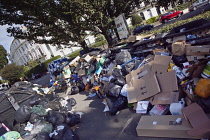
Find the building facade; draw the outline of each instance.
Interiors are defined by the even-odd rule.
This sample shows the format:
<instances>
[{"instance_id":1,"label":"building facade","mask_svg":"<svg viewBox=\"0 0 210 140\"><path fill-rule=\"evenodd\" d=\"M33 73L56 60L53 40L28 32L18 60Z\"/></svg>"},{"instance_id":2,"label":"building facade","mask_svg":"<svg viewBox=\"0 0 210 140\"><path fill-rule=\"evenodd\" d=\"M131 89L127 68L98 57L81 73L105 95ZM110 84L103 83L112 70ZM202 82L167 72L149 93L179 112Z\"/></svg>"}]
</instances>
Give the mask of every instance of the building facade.
<instances>
[{"instance_id":1,"label":"building facade","mask_svg":"<svg viewBox=\"0 0 210 140\"><path fill-rule=\"evenodd\" d=\"M11 44L10 46L9 59L12 63L14 63L18 65L27 65L30 60L40 62L40 63L45 61L51 58L52 57L60 55L62 57L67 55L81 48L79 47L75 47L69 48L68 46L60 45L59 47L57 46L46 44L39 44L35 43L32 41L23 40L19 39L14 39Z\"/></svg>"}]
</instances>

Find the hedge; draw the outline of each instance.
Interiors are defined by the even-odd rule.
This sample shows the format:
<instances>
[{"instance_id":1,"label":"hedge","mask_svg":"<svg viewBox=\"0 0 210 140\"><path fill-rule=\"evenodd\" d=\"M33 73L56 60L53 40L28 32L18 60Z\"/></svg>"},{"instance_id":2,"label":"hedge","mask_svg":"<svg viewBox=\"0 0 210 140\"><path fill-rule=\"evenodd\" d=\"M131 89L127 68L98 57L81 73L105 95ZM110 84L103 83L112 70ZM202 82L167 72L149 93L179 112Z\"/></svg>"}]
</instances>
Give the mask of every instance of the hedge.
<instances>
[{"instance_id":1,"label":"hedge","mask_svg":"<svg viewBox=\"0 0 210 140\"><path fill-rule=\"evenodd\" d=\"M192 2L188 2L177 6L170 10L168 11L175 11L173 10L178 11L179 11L189 8L192 4L193 3L197 0L192 0Z\"/></svg>"},{"instance_id":2,"label":"hedge","mask_svg":"<svg viewBox=\"0 0 210 140\"><path fill-rule=\"evenodd\" d=\"M88 47L96 48L100 47L108 43L107 42L106 40L102 40L104 41L97 42L92 45L91 45Z\"/></svg>"},{"instance_id":3,"label":"hedge","mask_svg":"<svg viewBox=\"0 0 210 140\"><path fill-rule=\"evenodd\" d=\"M157 20L159 16L154 16L156 17L151 17L150 19L146 20L147 25L148 24L151 24L157 21Z\"/></svg>"},{"instance_id":4,"label":"hedge","mask_svg":"<svg viewBox=\"0 0 210 140\"><path fill-rule=\"evenodd\" d=\"M67 57L69 57L69 59L72 59L80 55L80 51L83 49L78 49L80 50L77 50L68 55Z\"/></svg>"},{"instance_id":5,"label":"hedge","mask_svg":"<svg viewBox=\"0 0 210 140\"><path fill-rule=\"evenodd\" d=\"M61 56L59 55L54 57L53 57L41 63L41 64L34 67L24 72L24 75L28 77L29 78L33 77L32 76L32 73L35 74L47 72L48 70L47 71L48 65L49 63L57 59L61 58Z\"/></svg>"},{"instance_id":6,"label":"hedge","mask_svg":"<svg viewBox=\"0 0 210 140\"><path fill-rule=\"evenodd\" d=\"M201 19L203 18L209 20L210 20L210 11L207 11L207 12L200 14L191 18L185 20L181 20L171 24L166 25L159 29L153 30L145 33L142 35L152 34L150 33L155 34L161 33L168 32L169 32L175 27L191 22L195 20Z\"/></svg>"}]
</instances>

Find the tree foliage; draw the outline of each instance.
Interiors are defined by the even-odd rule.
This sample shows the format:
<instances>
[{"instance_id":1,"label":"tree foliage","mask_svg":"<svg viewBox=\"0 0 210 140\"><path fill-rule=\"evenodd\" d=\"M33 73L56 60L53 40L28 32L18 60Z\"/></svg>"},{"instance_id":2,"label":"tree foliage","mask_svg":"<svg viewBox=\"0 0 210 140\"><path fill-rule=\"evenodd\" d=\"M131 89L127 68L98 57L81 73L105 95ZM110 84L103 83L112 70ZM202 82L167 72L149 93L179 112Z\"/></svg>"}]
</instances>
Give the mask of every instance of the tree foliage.
<instances>
[{"instance_id":1,"label":"tree foliage","mask_svg":"<svg viewBox=\"0 0 210 140\"><path fill-rule=\"evenodd\" d=\"M15 65L17 64L11 63L13 64L9 64L4 67L1 71L1 75L4 80L7 80L13 83L17 81L19 81L19 79L23 74L23 70L24 72L23 66Z\"/></svg>"},{"instance_id":2,"label":"tree foliage","mask_svg":"<svg viewBox=\"0 0 210 140\"><path fill-rule=\"evenodd\" d=\"M143 20L141 16L137 14L133 14L131 17L131 22L133 26L138 25L136 24L141 24Z\"/></svg>"},{"instance_id":3,"label":"tree foliage","mask_svg":"<svg viewBox=\"0 0 210 140\"><path fill-rule=\"evenodd\" d=\"M86 30L89 31L93 34L103 34L109 44L112 45L112 40L109 34L109 30L114 28L113 20L123 12L127 17L134 7L139 4L140 0L75 0L23 0L19 1L15 0L2 0L0 6L1 11L0 14L0 23L3 25L7 24L11 25L16 24L21 24L27 27L27 31L23 32L21 28L15 27L9 28L8 32L13 36L24 39L33 40L39 43L59 44L63 44L67 45L71 43L68 41L77 42L84 48L86 44L85 43L84 39L87 34Z\"/></svg>"},{"instance_id":4,"label":"tree foliage","mask_svg":"<svg viewBox=\"0 0 210 140\"><path fill-rule=\"evenodd\" d=\"M7 52L3 46L1 44L0 47L0 69L2 69L7 63L8 65Z\"/></svg>"}]
</instances>

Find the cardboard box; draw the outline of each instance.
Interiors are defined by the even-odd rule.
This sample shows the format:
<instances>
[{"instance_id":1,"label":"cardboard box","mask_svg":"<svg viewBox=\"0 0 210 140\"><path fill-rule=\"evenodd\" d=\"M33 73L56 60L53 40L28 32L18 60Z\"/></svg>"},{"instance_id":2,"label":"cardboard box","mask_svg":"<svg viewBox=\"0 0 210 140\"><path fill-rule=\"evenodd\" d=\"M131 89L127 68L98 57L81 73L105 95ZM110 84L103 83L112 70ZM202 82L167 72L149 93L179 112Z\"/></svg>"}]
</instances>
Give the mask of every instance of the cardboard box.
<instances>
[{"instance_id":1,"label":"cardboard box","mask_svg":"<svg viewBox=\"0 0 210 140\"><path fill-rule=\"evenodd\" d=\"M84 59L86 62L91 62L89 61L93 58L91 56L87 55L86 56Z\"/></svg>"},{"instance_id":2,"label":"cardboard box","mask_svg":"<svg viewBox=\"0 0 210 140\"><path fill-rule=\"evenodd\" d=\"M186 50L186 45L185 41L180 41L178 42L174 42L172 45L172 54L174 55L181 56L185 54Z\"/></svg>"},{"instance_id":3,"label":"cardboard box","mask_svg":"<svg viewBox=\"0 0 210 140\"><path fill-rule=\"evenodd\" d=\"M173 37L173 43L179 41L186 41L186 36L184 35L180 35L182 36L177 36Z\"/></svg>"},{"instance_id":4,"label":"cardboard box","mask_svg":"<svg viewBox=\"0 0 210 140\"><path fill-rule=\"evenodd\" d=\"M186 47L186 55L196 56L205 55L206 55L210 54L210 45L202 45L198 46L194 46L188 47L190 46Z\"/></svg>"},{"instance_id":5,"label":"cardboard box","mask_svg":"<svg viewBox=\"0 0 210 140\"><path fill-rule=\"evenodd\" d=\"M176 91L178 90L177 79L176 75L176 71L172 70L174 71L167 72L162 74L157 74L157 78L161 91L161 93L172 92L172 91Z\"/></svg>"},{"instance_id":6,"label":"cardboard box","mask_svg":"<svg viewBox=\"0 0 210 140\"><path fill-rule=\"evenodd\" d=\"M172 103L177 103L179 98L179 92L169 92L165 93L160 93L156 95L153 97L151 97L150 102L152 105L168 105Z\"/></svg>"},{"instance_id":7,"label":"cardboard box","mask_svg":"<svg viewBox=\"0 0 210 140\"><path fill-rule=\"evenodd\" d=\"M185 118L181 115L164 115L160 116L143 116L141 117L136 129L138 137L139 136L154 137L158 137L177 138L186 138L195 139L199 137L194 137L187 134L187 131L192 129L192 127L188 121L184 119ZM176 121L177 118L181 118L182 119L182 123L179 125L170 125L171 120L172 122Z\"/></svg>"},{"instance_id":8,"label":"cardboard box","mask_svg":"<svg viewBox=\"0 0 210 140\"><path fill-rule=\"evenodd\" d=\"M192 136L206 137L205 136L206 134L210 135L210 120L207 116L203 110L197 103L194 103L182 109L182 112L186 119L188 119L193 128L194 129L189 130L187 133Z\"/></svg>"},{"instance_id":9,"label":"cardboard box","mask_svg":"<svg viewBox=\"0 0 210 140\"><path fill-rule=\"evenodd\" d=\"M130 35L128 38L128 42L134 42L138 40L143 40L141 39L147 38L153 35L154 34L150 34L146 35L142 36L144 35Z\"/></svg>"},{"instance_id":10,"label":"cardboard box","mask_svg":"<svg viewBox=\"0 0 210 140\"><path fill-rule=\"evenodd\" d=\"M206 57L204 56L187 56L187 60L190 61L197 61L199 59L204 59Z\"/></svg>"},{"instance_id":11,"label":"cardboard box","mask_svg":"<svg viewBox=\"0 0 210 140\"><path fill-rule=\"evenodd\" d=\"M156 75L151 76L151 77L147 74L142 77L143 78L138 79L134 79L133 82L133 87L129 87L127 90L128 94L128 103L132 103L140 101L155 95L156 94L160 92L160 90L157 80Z\"/></svg>"}]
</instances>

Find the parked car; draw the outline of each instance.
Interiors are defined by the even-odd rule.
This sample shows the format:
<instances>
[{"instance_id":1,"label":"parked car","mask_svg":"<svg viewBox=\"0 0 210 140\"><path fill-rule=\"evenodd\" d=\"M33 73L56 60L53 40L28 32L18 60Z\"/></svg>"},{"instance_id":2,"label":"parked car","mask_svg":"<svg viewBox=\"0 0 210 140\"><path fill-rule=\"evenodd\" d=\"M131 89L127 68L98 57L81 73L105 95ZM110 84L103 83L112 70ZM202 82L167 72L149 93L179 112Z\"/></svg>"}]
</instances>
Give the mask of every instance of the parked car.
<instances>
[{"instance_id":1,"label":"parked car","mask_svg":"<svg viewBox=\"0 0 210 140\"><path fill-rule=\"evenodd\" d=\"M189 8L189 11L193 11L200 7L204 6L210 3L210 0L198 0L192 4Z\"/></svg>"},{"instance_id":2,"label":"parked car","mask_svg":"<svg viewBox=\"0 0 210 140\"><path fill-rule=\"evenodd\" d=\"M142 25L140 26L139 26L135 28L134 27L133 34L133 35L137 35L142 32L145 31L151 30L151 29L155 27L152 25Z\"/></svg>"},{"instance_id":3,"label":"parked car","mask_svg":"<svg viewBox=\"0 0 210 140\"><path fill-rule=\"evenodd\" d=\"M182 16L183 15L183 11L172 11L167 13L166 13L161 16L159 20L161 23L165 23L169 21L170 19Z\"/></svg>"}]
</instances>

